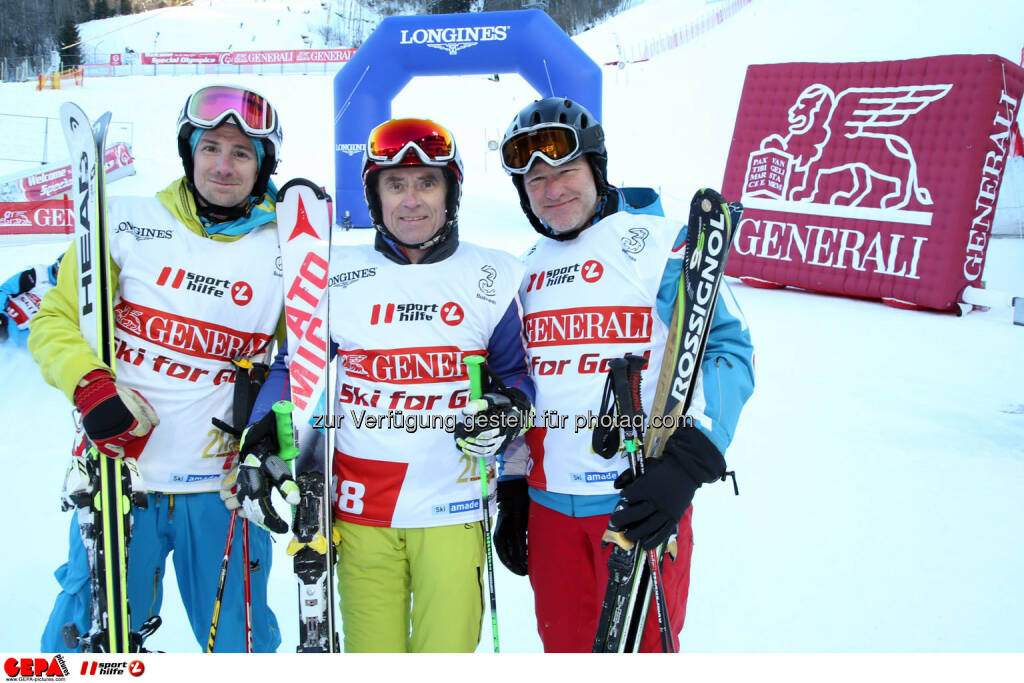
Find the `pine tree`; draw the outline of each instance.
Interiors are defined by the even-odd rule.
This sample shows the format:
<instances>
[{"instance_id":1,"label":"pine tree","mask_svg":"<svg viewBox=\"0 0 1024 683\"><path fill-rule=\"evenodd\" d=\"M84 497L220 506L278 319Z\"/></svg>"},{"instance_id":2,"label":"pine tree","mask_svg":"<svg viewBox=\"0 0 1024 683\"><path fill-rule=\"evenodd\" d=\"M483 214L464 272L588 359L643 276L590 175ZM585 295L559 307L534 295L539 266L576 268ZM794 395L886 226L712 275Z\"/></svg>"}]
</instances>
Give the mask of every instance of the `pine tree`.
<instances>
[{"instance_id":1,"label":"pine tree","mask_svg":"<svg viewBox=\"0 0 1024 683\"><path fill-rule=\"evenodd\" d=\"M81 23L88 21L93 18L93 12L90 0L78 0L75 9L75 18L76 22Z\"/></svg>"},{"instance_id":2,"label":"pine tree","mask_svg":"<svg viewBox=\"0 0 1024 683\"><path fill-rule=\"evenodd\" d=\"M94 4L93 13L93 19L104 19L112 15L109 5L108 0L96 0Z\"/></svg>"},{"instance_id":3,"label":"pine tree","mask_svg":"<svg viewBox=\"0 0 1024 683\"><path fill-rule=\"evenodd\" d=\"M77 66L83 63L80 44L81 39L76 25L70 17L66 18L57 35L57 41L62 48L68 45L72 46L60 51L62 63L66 66Z\"/></svg>"},{"instance_id":4,"label":"pine tree","mask_svg":"<svg viewBox=\"0 0 1024 683\"><path fill-rule=\"evenodd\" d=\"M119 13L122 15L127 15L132 14L133 10L131 0L120 0L119 7Z\"/></svg>"}]
</instances>

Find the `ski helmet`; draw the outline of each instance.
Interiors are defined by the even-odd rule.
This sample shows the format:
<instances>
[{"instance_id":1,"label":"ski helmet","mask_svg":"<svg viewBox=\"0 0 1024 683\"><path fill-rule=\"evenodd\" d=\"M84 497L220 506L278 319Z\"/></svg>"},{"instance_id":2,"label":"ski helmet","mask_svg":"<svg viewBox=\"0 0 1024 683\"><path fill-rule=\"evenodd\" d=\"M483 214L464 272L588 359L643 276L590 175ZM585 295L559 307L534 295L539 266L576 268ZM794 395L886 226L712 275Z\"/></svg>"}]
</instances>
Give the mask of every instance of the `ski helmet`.
<instances>
[{"instance_id":1,"label":"ski helmet","mask_svg":"<svg viewBox=\"0 0 1024 683\"><path fill-rule=\"evenodd\" d=\"M427 249L443 242L452 234L457 224L457 214L460 202L463 176L463 165L453 135L441 125L426 119L392 119L377 126L370 133L363 153L362 176L365 197L373 225L383 235L406 248L415 249ZM447 188L446 201L446 221L433 236L418 244L405 243L387 229L383 220L381 200L377 188L376 172L395 166L431 166L441 168L445 176Z\"/></svg>"},{"instance_id":2,"label":"ski helmet","mask_svg":"<svg viewBox=\"0 0 1024 683\"><path fill-rule=\"evenodd\" d=\"M195 189L192 135L197 129L211 130L228 121L235 125L257 145L262 143L262 159L251 195L261 197L266 193L270 176L276 169L283 137L279 116L271 104L259 93L239 86L229 85L214 85L201 88L188 97L178 117L177 130L178 150L186 176L191 188Z\"/></svg>"},{"instance_id":3,"label":"ski helmet","mask_svg":"<svg viewBox=\"0 0 1024 683\"><path fill-rule=\"evenodd\" d=\"M525 188L524 177L537 158L555 166L568 163L582 156L588 161L594 177L598 198L604 197L610 189L607 180L607 154L604 141L604 132L600 123L584 106L567 98L553 97L535 101L520 111L513 120L506 131L500 147L502 165L511 176L520 198L521 207L536 231L548 237L554 236L533 212ZM569 239L579 231L560 235L557 239Z\"/></svg>"}]
</instances>

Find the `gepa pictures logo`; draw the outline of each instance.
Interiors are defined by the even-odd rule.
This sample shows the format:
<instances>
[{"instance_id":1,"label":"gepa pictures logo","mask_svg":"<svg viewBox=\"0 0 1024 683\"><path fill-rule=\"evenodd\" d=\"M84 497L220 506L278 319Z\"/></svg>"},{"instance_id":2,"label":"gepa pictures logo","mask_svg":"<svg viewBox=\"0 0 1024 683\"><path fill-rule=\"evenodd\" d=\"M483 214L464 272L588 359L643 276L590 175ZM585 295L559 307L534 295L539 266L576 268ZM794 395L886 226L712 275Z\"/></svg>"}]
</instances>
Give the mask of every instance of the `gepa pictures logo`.
<instances>
[{"instance_id":1,"label":"gepa pictures logo","mask_svg":"<svg viewBox=\"0 0 1024 683\"><path fill-rule=\"evenodd\" d=\"M400 45L423 45L442 50L453 56L463 49L477 45L479 42L502 41L506 40L509 25L498 25L494 26L464 27L454 27L410 30L404 29L400 31Z\"/></svg>"},{"instance_id":2,"label":"gepa pictures logo","mask_svg":"<svg viewBox=\"0 0 1024 683\"><path fill-rule=\"evenodd\" d=\"M4 670L8 681L19 680L41 680L56 681L65 680L69 674L69 670L62 655L59 654L50 659L39 657L25 657L21 658L9 657L4 661Z\"/></svg>"}]
</instances>

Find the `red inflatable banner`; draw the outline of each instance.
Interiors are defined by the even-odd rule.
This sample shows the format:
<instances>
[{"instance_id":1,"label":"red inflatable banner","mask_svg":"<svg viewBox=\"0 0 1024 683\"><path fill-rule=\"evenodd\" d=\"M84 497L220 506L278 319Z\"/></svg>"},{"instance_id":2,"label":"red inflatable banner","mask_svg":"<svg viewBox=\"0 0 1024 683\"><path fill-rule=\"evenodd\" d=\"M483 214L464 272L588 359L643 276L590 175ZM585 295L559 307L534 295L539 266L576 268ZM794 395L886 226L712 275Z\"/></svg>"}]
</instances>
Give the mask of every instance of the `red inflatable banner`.
<instances>
[{"instance_id":1,"label":"red inflatable banner","mask_svg":"<svg viewBox=\"0 0 1024 683\"><path fill-rule=\"evenodd\" d=\"M1010 135L1024 88L1024 69L996 55L956 55L892 62L757 65L748 67L722 189L727 199L741 198L745 208L726 272L756 286L790 286L844 295L879 299L898 306L954 310L966 285L980 286L992 221L1006 159L1011 154Z\"/></svg>"},{"instance_id":2,"label":"red inflatable banner","mask_svg":"<svg viewBox=\"0 0 1024 683\"><path fill-rule=\"evenodd\" d=\"M72 211L73 207L71 200L57 199L23 202L0 202L0 236L11 236L26 237L46 235L72 235L74 230Z\"/></svg>"}]
</instances>

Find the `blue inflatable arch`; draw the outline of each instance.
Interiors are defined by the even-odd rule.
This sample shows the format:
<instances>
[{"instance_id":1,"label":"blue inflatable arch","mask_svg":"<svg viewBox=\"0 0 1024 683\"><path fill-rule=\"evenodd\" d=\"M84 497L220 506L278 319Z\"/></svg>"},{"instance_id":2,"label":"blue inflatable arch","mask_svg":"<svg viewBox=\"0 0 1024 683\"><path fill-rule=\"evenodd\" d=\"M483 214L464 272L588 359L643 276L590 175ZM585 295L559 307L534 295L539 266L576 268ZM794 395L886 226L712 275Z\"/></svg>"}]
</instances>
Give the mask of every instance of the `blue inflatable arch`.
<instances>
[{"instance_id":1,"label":"blue inflatable arch","mask_svg":"<svg viewBox=\"0 0 1024 683\"><path fill-rule=\"evenodd\" d=\"M599 66L589 58L549 16L538 9L500 12L417 16L398 16L386 18L334 78L335 202L336 223L350 227L371 227L360 175L363 149L370 129L391 117L391 102L414 76L518 73L542 96L566 96L578 101L601 120L602 75Z\"/></svg>"}]
</instances>

